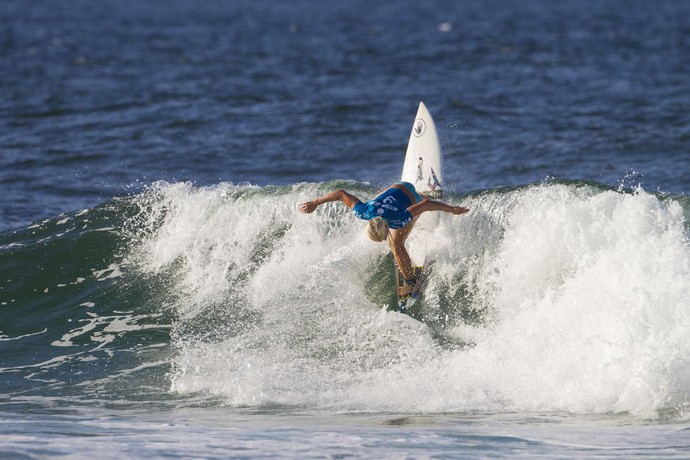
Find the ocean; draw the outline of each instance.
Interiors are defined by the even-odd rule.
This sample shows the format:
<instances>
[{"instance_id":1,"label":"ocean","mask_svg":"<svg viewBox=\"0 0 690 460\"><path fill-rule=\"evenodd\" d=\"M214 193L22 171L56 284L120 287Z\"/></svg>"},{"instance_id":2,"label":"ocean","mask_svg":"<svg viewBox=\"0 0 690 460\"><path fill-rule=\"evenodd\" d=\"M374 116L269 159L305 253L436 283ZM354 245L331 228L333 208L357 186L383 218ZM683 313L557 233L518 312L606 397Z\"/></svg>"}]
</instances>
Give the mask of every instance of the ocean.
<instances>
[{"instance_id":1,"label":"ocean","mask_svg":"<svg viewBox=\"0 0 690 460\"><path fill-rule=\"evenodd\" d=\"M688 458L690 451L690 3L678 1L471 1L379 2L128 0L4 0L0 5L0 324L0 457L16 459L81 458ZM418 102L423 100L435 118L444 154L445 201L472 210L464 216L442 215L432 234L413 232L407 246L425 242L434 262L423 297L410 312L395 309L393 263L386 245L368 242L361 222L341 204L326 204L309 216L298 212L299 203L342 187L365 200L398 179Z\"/></svg>"}]
</instances>

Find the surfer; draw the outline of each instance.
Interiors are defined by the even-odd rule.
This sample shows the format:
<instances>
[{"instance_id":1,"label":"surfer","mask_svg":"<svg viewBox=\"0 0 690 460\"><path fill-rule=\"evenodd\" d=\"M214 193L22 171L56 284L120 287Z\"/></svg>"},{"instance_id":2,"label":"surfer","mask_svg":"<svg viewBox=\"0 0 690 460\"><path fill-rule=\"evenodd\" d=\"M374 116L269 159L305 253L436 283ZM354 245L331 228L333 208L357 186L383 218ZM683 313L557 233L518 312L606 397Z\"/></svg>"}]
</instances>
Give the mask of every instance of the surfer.
<instances>
[{"instance_id":1,"label":"surfer","mask_svg":"<svg viewBox=\"0 0 690 460\"><path fill-rule=\"evenodd\" d=\"M438 211L451 213L457 215L469 212L468 208L457 206L452 206L442 202L433 200L427 197L423 198L417 193L413 185L408 182L398 182L370 201L364 203L355 196L342 189L326 194L313 200L302 203L299 208L302 213L312 213L319 205L329 202L340 201L355 212L358 217L364 220L368 220L365 230L367 235L372 241L381 242L388 239L393 255L404 278L405 290L402 295L414 289L416 282L410 257L405 247L405 242L420 214L429 211Z\"/></svg>"}]
</instances>

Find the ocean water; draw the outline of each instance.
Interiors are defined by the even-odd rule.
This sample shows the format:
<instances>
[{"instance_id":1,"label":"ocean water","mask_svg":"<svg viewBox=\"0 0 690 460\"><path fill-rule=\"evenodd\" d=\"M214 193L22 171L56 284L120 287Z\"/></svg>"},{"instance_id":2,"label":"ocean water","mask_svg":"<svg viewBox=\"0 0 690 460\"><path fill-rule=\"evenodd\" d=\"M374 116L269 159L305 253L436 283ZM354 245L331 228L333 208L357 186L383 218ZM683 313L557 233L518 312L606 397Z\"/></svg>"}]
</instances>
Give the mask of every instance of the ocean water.
<instances>
[{"instance_id":1,"label":"ocean water","mask_svg":"<svg viewBox=\"0 0 690 460\"><path fill-rule=\"evenodd\" d=\"M8 458L688 458L690 449L690 129L690 3L675 1L408 2L226 1L7 1L0 3L0 331L0 456ZM342 206L329 203L308 216L297 212L298 203L340 187L366 199L399 177L414 112L422 99L435 117L445 157L446 201L471 208L467 216L442 216L432 234L413 233L407 246L426 244L435 262L423 298L407 315L395 311L393 264L386 247L367 241L360 222Z\"/></svg>"}]
</instances>

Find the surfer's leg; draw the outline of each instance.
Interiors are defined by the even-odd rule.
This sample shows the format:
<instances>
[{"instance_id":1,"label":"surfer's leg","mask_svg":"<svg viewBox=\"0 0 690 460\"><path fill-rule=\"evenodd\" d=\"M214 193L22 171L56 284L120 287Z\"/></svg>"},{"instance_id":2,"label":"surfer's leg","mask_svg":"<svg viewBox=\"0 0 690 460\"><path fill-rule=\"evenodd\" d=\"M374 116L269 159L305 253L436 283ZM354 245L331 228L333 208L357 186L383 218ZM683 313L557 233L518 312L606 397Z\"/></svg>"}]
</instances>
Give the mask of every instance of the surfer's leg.
<instances>
[{"instance_id":1,"label":"surfer's leg","mask_svg":"<svg viewBox=\"0 0 690 460\"><path fill-rule=\"evenodd\" d=\"M401 272L406 279L412 279L414 275L412 268L412 264L411 259L405 247L406 240L414 226L416 218L409 224L401 229L391 229L391 237L390 246Z\"/></svg>"}]
</instances>

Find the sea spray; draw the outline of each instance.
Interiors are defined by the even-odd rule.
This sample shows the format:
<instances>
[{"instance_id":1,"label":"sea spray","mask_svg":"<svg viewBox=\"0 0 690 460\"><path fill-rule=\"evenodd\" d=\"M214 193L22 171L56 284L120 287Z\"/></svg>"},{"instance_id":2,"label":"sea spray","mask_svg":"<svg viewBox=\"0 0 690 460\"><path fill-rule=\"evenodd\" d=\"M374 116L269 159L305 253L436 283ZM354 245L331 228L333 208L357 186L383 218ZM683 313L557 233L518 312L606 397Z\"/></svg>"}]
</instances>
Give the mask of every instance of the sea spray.
<instances>
[{"instance_id":1,"label":"sea spray","mask_svg":"<svg viewBox=\"0 0 690 460\"><path fill-rule=\"evenodd\" d=\"M690 259L683 210L677 201L643 192L624 193L582 183L552 183L448 198L473 209L466 217L442 216L431 245L435 263L425 298L424 317L444 317L440 322L419 322L373 300L366 280L391 263L385 247L364 240L361 223L344 207L334 203L309 216L297 213L297 203L342 184L299 184L289 188L262 188L224 184L206 189L184 184L160 185L151 212L153 231L139 243L140 266L146 274L166 273L176 279L174 307L180 315L173 336L177 348L171 389L178 393L202 392L223 397L228 404L243 406L285 405L329 410L472 411L568 411L584 413L630 412L649 416L670 408L683 408L688 396ZM377 190L350 183L364 199ZM456 346L444 336L472 346Z\"/></svg>"},{"instance_id":2,"label":"sea spray","mask_svg":"<svg viewBox=\"0 0 690 460\"><path fill-rule=\"evenodd\" d=\"M564 410L576 412L629 412L649 414L661 408L685 403L690 382L686 379L688 352L690 255L681 207L674 201L663 202L641 190L629 195L583 187L553 185L530 188L517 192L518 198L506 211L510 214L502 242L491 263L484 267L477 283L481 298L497 317L491 333L470 355L476 353L493 364L494 380L502 382L497 390L511 400L510 407L517 410Z\"/></svg>"}]
</instances>

